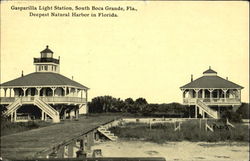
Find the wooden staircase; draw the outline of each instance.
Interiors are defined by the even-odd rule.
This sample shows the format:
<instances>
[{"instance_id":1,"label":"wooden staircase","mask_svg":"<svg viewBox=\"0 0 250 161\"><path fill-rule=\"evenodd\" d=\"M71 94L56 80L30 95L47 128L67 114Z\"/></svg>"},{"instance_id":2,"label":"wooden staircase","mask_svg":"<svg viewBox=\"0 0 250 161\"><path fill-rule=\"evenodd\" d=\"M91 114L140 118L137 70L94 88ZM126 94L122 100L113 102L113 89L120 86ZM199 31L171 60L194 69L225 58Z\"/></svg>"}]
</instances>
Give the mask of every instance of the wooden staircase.
<instances>
[{"instance_id":1,"label":"wooden staircase","mask_svg":"<svg viewBox=\"0 0 250 161\"><path fill-rule=\"evenodd\" d=\"M60 119L59 112L55 110L55 109L45 102L38 98L35 98L34 103L34 105L38 106L41 110L42 110L48 115L52 118L52 120L54 123L59 122L60 122Z\"/></svg>"},{"instance_id":2,"label":"wooden staircase","mask_svg":"<svg viewBox=\"0 0 250 161\"><path fill-rule=\"evenodd\" d=\"M196 104L200 109L201 110L205 112L211 117L215 119L219 119L220 118L219 114L220 113L214 110L208 106L203 102L197 99Z\"/></svg>"},{"instance_id":3,"label":"wooden staircase","mask_svg":"<svg viewBox=\"0 0 250 161\"><path fill-rule=\"evenodd\" d=\"M7 106L7 111L4 112L4 115L9 116L10 115L21 106L22 106L21 99L19 99L21 98L17 99L12 103Z\"/></svg>"},{"instance_id":4,"label":"wooden staircase","mask_svg":"<svg viewBox=\"0 0 250 161\"><path fill-rule=\"evenodd\" d=\"M116 136L108 130L107 129L106 127L102 126L100 126L97 130L107 138L112 141L115 141L119 138Z\"/></svg>"}]
</instances>

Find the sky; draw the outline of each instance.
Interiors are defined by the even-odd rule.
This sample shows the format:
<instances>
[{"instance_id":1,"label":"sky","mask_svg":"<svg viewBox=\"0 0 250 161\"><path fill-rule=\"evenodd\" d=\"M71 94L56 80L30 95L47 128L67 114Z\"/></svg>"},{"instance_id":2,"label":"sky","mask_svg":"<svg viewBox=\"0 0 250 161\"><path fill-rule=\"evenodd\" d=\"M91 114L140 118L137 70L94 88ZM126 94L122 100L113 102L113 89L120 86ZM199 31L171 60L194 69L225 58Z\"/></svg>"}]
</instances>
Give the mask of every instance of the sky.
<instances>
[{"instance_id":1,"label":"sky","mask_svg":"<svg viewBox=\"0 0 250 161\"><path fill-rule=\"evenodd\" d=\"M125 99L129 97L135 99L141 97L145 98L150 103L161 103L182 102L182 94L180 87L190 82L190 75L194 74L194 80L201 76L203 72L210 67L217 72L219 76L230 80L244 87L242 91L242 101L249 102L249 7L248 2L234 2L228 1L220 2L204 1L172 2L155 1L111 2L61 2L36 2L1 2L1 83L20 77L22 69L24 74L34 73L33 57L40 57L40 53L48 44L56 59L60 55L60 73L70 78L74 75L74 80L90 88L89 93L90 99L97 96L110 95L117 98ZM42 17L44 18L29 17L27 11L14 11L10 9L12 5L17 6L43 5L80 6L134 6L138 11L128 12L118 12L119 17L113 18L90 17L86 18Z\"/></svg>"}]
</instances>

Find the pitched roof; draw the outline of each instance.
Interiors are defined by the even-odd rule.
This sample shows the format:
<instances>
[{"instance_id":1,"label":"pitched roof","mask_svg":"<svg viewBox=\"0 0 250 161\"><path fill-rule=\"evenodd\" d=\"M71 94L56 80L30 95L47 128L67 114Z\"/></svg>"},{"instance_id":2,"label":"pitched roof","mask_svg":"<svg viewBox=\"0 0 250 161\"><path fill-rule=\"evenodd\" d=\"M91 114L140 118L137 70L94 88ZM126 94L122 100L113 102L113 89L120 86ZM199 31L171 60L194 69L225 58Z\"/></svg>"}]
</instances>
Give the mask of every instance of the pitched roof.
<instances>
[{"instance_id":1,"label":"pitched roof","mask_svg":"<svg viewBox=\"0 0 250 161\"><path fill-rule=\"evenodd\" d=\"M52 51L48 48L49 46L48 45L45 47L47 48L40 52L41 53L53 53L53 51Z\"/></svg>"},{"instance_id":2,"label":"pitched roof","mask_svg":"<svg viewBox=\"0 0 250 161\"><path fill-rule=\"evenodd\" d=\"M53 85L58 86L56 85L63 86L72 86L83 89L88 89L88 87L84 86L81 84L62 75L57 73L47 72L36 72L17 78L13 80L3 83L0 85L1 87L8 86L24 87L25 86L49 86Z\"/></svg>"},{"instance_id":3,"label":"pitched roof","mask_svg":"<svg viewBox=\"0 0 250 161\"><path fill-rule=\"evenodd\" d=\"M218 73L210 68L209 69L203 72L203 74L210 73L216 73L216 74Z\"/></svg>"},{"instance_id":4,"label":"pitched roof","mask_svg":"<svg viewBox=\"0 0 250 161\"><path fill-rule=\"evenodd\" d=\"M227 80L216 75L212 76L203 76L185 85L179 88L240 88L242 89L243 87L239 85Z\"/></svg>"}]
</instances>

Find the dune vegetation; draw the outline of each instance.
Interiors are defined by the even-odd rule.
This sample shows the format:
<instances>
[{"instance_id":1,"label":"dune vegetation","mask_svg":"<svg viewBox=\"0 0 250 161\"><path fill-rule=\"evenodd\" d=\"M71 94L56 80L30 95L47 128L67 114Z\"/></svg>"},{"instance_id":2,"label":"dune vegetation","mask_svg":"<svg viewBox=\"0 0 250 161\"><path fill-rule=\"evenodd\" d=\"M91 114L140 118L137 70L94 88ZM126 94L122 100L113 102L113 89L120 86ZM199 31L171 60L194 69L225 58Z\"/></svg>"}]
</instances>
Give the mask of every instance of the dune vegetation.
<instances>
[{"instance_id":1,"label":"dune vegetation","mask_svg":"<svg viewBox=\"0 0 250 161\"><path fill-rule=\"evenodd\" d=\"M248 126L240 123L235 123L234 125L235 127L226 126L222 121L218 121L212 120L208 121L208 125L212 126L214 130L213 132L209 130L205 131L205 127L206 121L201 119L202 120L191 120L183 122L180 126L181 126L180 130L174 131L175 126L174 123L158 123L150 125L146 123L128 123L122 126L114 127L110 128L111 133L112 132L120 138L129 140L134 139L150 141L159 143L163 143L167 141L184 141L182 140L191 141L205 141L209 142L226 141L240 141L249 142L249 137ZM175 124L178 125L178 123Z\"/></svg>"}]
</instances>

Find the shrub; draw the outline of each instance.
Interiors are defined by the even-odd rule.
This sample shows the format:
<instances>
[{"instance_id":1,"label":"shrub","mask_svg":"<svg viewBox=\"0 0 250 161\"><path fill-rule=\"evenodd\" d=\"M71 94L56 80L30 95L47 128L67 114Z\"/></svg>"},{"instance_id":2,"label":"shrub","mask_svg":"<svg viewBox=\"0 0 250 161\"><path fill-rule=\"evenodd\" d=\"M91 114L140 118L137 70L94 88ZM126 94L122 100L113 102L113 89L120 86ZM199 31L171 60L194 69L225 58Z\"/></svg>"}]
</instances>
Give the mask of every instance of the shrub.
<instances>
[{"instance_id":1,"label":"shrub","mask_svg":"<svg viewBox=\"0 0 250 161\"><path fill-rule=\"evenodd\" d=\"M232 122L237 123L241 123L242 122L242 118L240 114L236 112L230 111L224 111L222 114L222 119L225 123L226 119L227 119Z\"/></svg>"},{"instance_id":2,"label":"shrub","mask_svg":"<svg viewBox=\"0 0 250 161\"><path fill-rule=\"evenodd\" d=\"M206 141L210 142L225 141L249 141L248 127L241 124L235 124L235 128L225 129L226 128L218 129L214 129L214 132L209 131L205 131L205 122L203 119L201 122L201 129L199 120L191 120L181 123L181 131L174 131L174 123L166 123L152 124L151 129L149 124L143 123L130 123L125 125L125 127L114 127L110 129L114 134L121 138L129 139L133 138L134 139L141 139L150 141L158 143L163 143L166 141L180 141L184 140L191 141ZM211 125L212 121L207 122ZM222 122L216 121L218 124Z\"/></svg>"}]
</instances>

